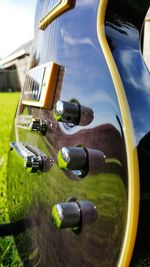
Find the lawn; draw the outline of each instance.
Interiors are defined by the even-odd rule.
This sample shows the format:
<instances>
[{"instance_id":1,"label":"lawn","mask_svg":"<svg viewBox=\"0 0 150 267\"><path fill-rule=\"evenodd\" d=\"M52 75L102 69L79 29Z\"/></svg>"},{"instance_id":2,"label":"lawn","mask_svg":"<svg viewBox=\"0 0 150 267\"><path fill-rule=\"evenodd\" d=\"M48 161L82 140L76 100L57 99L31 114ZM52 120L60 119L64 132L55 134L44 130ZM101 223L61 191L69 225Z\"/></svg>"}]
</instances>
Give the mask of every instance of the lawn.
<instances>
[{"instance_id":1,"label":"lawn","mask_svg":"<svg viewBox=\"0 0 150 267\"><path fill-rule=\"evenodd\" d=\"M8 151L9 147L10 137L12 128L13 120L16 108L19 98L20 94L18 93L0 93L0 224L7 223L9 222L9 219L7 207L7 194L6 190L7 186L6 178L7 156ZM14 237L7 237L3 238L0 238L0 267L16 267L14 266L20 267L22 266L18 254L16 250L15 245L13 238Z\"/></svg>"}]
</instances>

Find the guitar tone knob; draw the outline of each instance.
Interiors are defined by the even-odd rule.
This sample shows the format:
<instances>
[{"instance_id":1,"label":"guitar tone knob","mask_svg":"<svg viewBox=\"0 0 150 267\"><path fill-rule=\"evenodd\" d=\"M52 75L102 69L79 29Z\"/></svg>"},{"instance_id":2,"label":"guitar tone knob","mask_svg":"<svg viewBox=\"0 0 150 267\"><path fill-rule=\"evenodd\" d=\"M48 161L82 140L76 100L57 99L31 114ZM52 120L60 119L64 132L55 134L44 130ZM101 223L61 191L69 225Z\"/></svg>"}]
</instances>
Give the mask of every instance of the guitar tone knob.
<instances>
[{"instance_id":1,"label":"guitar tone knob","mask_svg":"<svg viewBox=\"0 0 150 267\"><path fill-rule=\"evenodd\" d=\"M81 201L71 202L61 203L54 205L54 206L52 210L52 222L54 226L58 229L69 228L79 227L85 224L91 223L95 221L97 216L96 208L92 202L83 200L79 200Z\"/></svg>"},{"instance_id":2,"label":"guitar tone knob","mask_svg":"<svg viewBox=\"0 0 150 267\"><path fill-rule=\"evenodd\" d=\"M87 154L84 148L80 147L64 147L59 151L58 156L58 165L61 169L68 170L86 170L88 167L88 161Z\"/></svg>"},{"instance_id":3,"label":"guitar tone knob","mask_svg":"<svg viewBox=\"0 0 150 267\"><path fill-rule=\"evenodd\" d=\"M105 160L106 158L103 152L99 150L89 148L77 147L63 147L58 153L58 165L61 169L66 170L78 171L77 170L81 171L85 171L86 174L89 170L89 172L94 173L96 169L97 171L101 171L102 165L105 164Z\"/></svg>"},{"instance_id":4,"label":"guitar tone knob","mask_svg":"<svg viewBox=\"0 0 150 267\"><path fill-rule=\"evenodd\" d=\"M61 101L61 100L56 103L54 111L54 117L56 120L56 121L68 123L75 125L78 125L85 126L91 123L94 117L92 109L89 108L81 105L77 103L73 102Z\"/></svg>"}]
</instances>

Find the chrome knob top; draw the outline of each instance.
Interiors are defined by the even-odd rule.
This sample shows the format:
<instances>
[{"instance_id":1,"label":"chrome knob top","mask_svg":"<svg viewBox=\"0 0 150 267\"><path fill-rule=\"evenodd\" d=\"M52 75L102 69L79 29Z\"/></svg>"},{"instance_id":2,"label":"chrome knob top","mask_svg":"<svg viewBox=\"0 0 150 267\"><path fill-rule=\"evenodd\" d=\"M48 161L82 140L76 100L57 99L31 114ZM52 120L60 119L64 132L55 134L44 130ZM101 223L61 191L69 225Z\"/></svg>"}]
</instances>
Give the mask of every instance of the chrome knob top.
<instances>
[{"instance_id":1,"label":"chrome knob top","mask_svg":"<svg viewBox=\"0 0 150 267\"><path fill-rule=\"evenodd\" d=\"M35 119L33 118L31 123L30 124L30 130L32 131L39 132L43 135L45 135L47 131L47 126L46 122L39 119Z\"/></svg>"},{"instance_id":2,"label":"chrome knob top","mask_svg":"<svg viewBox=\"0 0 150 267\"><path fill-rule=\"evenodd\" d=\"M68 123L75 125L80 125L84 126L89 124L93 119L93 112L91 109L81 105L76 102L72 102L62 101L61 100L56 103L54 111L54 118L58 121Z\"/></svg>"},{"instance_id":3,"label":"chrome knob top","mask_svg":"<svg viewBox=\"0 0 150 267\"><path fill-rule=\"evenodd\" d=\"M55 110L55 111L58 116L62 116L64 113L64 102L63 101L59 101L56 103Z\"/></svg>"}]
</instances>

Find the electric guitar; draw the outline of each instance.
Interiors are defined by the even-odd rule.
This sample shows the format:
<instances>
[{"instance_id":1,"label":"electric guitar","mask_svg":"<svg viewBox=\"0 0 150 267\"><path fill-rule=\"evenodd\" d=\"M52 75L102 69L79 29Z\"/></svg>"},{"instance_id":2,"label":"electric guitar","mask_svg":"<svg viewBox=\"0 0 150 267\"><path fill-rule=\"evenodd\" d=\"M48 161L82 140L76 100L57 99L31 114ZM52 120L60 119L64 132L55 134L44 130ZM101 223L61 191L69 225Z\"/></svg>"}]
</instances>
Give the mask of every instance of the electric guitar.
<instances>
[{"instance_id":1,"label":"electric guitar","mask_svg":"<svg viewBox=\"0 0 150 267\"><path fill-rule=\"evenodd\" d=\"M18 109L16 114L9 155L8 168L8 202L11 225L11 232L14 236L19 254L25 266L56 267L118 267L139 266L144 263L149 264L150 251L149 246L149 228L150 220L149 211L150 197L149 164L150 147L149 143L150 77L141 53L139 33L150 3L149 1L123 1L119 3L115 0L38 0L35 18L35 35L31 69L27 73Z\"/></svg>"}]
</instances>

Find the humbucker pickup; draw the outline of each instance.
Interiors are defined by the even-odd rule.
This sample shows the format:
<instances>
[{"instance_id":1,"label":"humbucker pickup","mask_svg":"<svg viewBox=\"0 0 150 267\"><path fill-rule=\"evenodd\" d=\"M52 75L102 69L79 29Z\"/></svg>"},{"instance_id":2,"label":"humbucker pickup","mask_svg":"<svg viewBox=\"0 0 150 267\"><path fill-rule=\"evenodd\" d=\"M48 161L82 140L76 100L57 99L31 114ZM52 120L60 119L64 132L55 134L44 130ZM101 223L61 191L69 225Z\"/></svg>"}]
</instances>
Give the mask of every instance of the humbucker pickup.
<instances>
[{"instance_id":1,"label":"humbucker pickup","mask_svg":"<svg viewBox=\"0 0 150 267\"><path fill-rule=\"evenodd\" d=\"M44 64L36 67L29 70L26 76L23 91L22 99L22 103L23 105L40 107L43 108L47 108L51 109L52 108L55 92L58 78L59 74L60 66L53 62L49 62L51 63Z\"/></svg>"}]
</instances>

